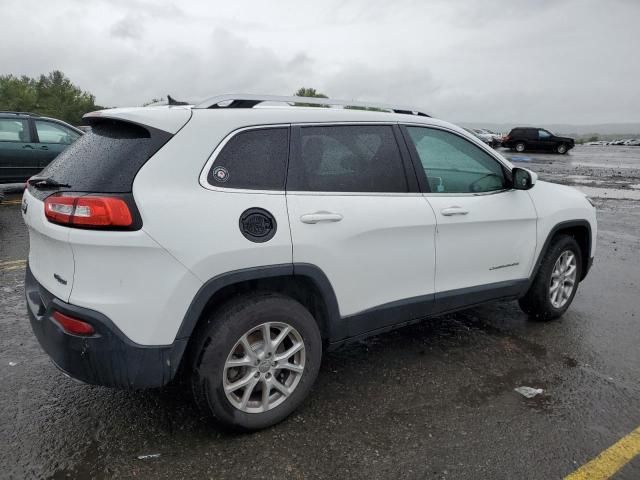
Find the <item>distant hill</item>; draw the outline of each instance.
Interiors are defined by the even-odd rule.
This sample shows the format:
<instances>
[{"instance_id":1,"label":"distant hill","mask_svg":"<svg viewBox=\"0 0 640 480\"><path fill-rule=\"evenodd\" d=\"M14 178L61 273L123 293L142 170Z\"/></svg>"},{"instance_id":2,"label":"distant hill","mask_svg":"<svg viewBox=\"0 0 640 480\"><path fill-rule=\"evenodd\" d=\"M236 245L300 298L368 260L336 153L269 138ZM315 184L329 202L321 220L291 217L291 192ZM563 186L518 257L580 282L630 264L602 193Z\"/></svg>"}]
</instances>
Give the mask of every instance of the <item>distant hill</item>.
<instances>
[{"instance_id":1,"label":"distant hill","mask_svg":"<svg viewBox=\"0 0 640 480\"><path fill-rule=\"evenodd\" d=\"M545 128L559 135L566 135L578 137L593 135L597 135L610 137L631 138L636 138L640 137L640 123L618 123L604 124L582 125L560 124L541 124L513 123L505 123L501 124L495 123L465 122L459 122L458 125L470 128L485 128L498 133L507 133L513 128L517 126L531 126Z\"/></svg>"}]
</instances>

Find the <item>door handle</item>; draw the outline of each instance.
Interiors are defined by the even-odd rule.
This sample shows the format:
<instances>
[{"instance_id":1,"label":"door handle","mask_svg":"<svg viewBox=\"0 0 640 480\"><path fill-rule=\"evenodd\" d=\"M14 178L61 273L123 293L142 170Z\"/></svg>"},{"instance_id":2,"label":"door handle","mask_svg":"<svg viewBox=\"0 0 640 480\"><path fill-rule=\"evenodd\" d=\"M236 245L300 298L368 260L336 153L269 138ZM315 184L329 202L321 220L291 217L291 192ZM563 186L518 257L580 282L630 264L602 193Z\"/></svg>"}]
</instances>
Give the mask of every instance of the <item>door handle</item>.
<instances>
[{"instance_id":1,"label":"door handle","mask_svg":"<svg viewBox=\"0 0 640 480\"><path fill-rule=\"evenodd\" d=\"M468 215L469 211L461 207L457 206L450 206L452 207L445 208L441 210L441 214L444 216L464 215Z\"/></svg>"},{"instance_id":2,"label":"door handle","mask_svg":"<svg viewBox=\"0 0 640 480\"><path fill-rule=\"evenodd\" d=\"M31 145L25 145L21 148L26 149L32 149L35 148Z\"/></svg>"},{"instance_id":3,"label":"door handle","mask_svg":"<svg viewBox=\"0 0 640 480\"><path fill-rule=\"evenodd\" d=\"M344 218L341 214L322 211L313 213L305 214L300 217L301 222L308 224L315 224L321 222L336 222L340 221Z\"/></svg>"},{"instance_id":4,"label":"door handle","mask_svg":"<svg viewBox=\"0 0 640 480\"><path fill-rule=\"evenodd\" d=\"M41 146L40 149L43 150L48 150L50 149L46 146Z\"/></svg>"}]
</instances>

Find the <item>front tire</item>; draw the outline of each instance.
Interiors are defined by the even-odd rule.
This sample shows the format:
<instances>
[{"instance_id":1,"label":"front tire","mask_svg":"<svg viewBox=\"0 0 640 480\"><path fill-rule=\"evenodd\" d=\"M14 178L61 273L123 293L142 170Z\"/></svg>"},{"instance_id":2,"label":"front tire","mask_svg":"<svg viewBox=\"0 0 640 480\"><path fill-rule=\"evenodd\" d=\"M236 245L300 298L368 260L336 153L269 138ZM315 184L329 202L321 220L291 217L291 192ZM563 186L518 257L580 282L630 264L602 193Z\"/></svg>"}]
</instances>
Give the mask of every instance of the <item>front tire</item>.
<instances>
[{"instance_id":1,"label":"front tire","mask_svg":"<svg viewBox=\"0 0 640 480\"><path fill-rule=\"evenodd\" d=\"M524 152L526 150L526 146L525 143L521 142L518 142L515 146L515 150L520 153Z\"/></svg>"},{"instance_id":2,"label":"front tire","mask_svg":"<svg viewBox=\"0 0 640 480\"><path fill-rule=\"evenodd\" d=\"M291 298L273 293L246 295L231 301L215 313L200 330L197 344L193 347L191 384L195 400L203 412L212 416L227 427L243 431L257 430L274 425L289 416L306 398L318 374L322 353L322 341L316 321L305 307Z\"/></svg>"},{"instance_id":3,"label":"front tire","mask_svg":"<svg viewBox=\"0 0 640 480\"><path fill-rule=\"evenodd\" d=\"M568 150L567 145L562 143L562 144L557 145L556 150L557 153L560 154L566 154Z\"/></svg>"},{"instance_id":4,"label":"front tire","mask_svg":"<svg viewBox=\"0 0 640 480\"><path fill-rule=\"evenodd\" d=\"M533 319L545 321L557 318L564 314L571 304L576 293L582 271L582 256L580 248L575 239L567 235L560 235L554 238L543 259L533 282L526 294L519 301L520 308Z\"/></svg>"}]
</instances>

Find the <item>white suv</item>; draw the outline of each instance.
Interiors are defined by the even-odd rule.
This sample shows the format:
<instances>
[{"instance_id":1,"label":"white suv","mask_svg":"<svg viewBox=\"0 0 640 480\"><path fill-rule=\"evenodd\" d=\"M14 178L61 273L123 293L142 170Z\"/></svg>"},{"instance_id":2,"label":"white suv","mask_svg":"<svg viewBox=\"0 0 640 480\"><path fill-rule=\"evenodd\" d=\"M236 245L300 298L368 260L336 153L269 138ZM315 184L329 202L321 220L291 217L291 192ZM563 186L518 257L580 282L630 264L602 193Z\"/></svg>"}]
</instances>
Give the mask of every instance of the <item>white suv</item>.
<instances>
[{"instance_id":1,"label":"white suv","mask_svg":"<svg viewBox=\"0 0 640 480\"><path fill-rule=\"evenodd\" d=\"M198 404L222 423L244 430L263 428L284 419L304 400L317 376L323 350L435 315L495 300L517 299L526 313L545 320L564 314L592 263L596 238L596 212L586 197L574 188L538 181L535 173L516 167L462 129L408 108L320 99L239 95L216 97L196 106L158 107L103 110L84 116L93 129L58 157L40 176L30 179L22 206L30 237L29 265L25 288L31 324L41 345L60 369L83 382L114 387L138 388L163 386L176 377L188 378ZM334 107L305 109L300 103Z\"/></svg>"}]
</instances>

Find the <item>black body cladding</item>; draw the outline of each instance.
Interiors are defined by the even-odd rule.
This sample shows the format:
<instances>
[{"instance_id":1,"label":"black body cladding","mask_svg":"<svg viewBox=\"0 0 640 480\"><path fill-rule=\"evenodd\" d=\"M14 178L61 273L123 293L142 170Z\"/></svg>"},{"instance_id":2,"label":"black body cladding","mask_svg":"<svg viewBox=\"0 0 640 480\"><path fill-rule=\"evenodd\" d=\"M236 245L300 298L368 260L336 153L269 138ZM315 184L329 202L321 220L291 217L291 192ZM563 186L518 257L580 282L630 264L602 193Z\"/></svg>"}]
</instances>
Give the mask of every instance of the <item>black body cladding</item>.
<instances>
[{"instance_id":1,"label":"black body cladding","mask_svg":"<svg viewBox=\"0 0 640 480\"><path fill-rule=\"evenodd\" d=\"M69 375L86 383L119 388L148 388L159 387L168 383L175 376L187 340L176 339L172 345L151 347L139 345L131 341L105 316L97 312L68 304L55 297L41 286L32 275L31 270L27 268L25 283L25 291L28 311L32 328L39 342L56 366ZM54 310L89 322L97 332L89 337L76 336L65 332L52 317Z\"/></svg>"}]
</instances>

